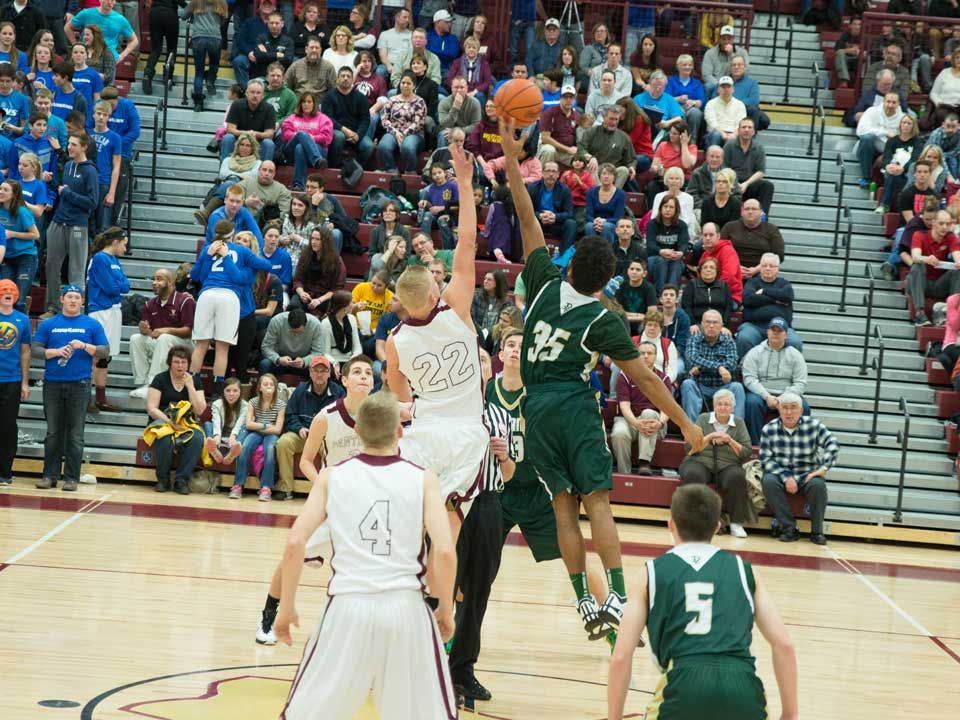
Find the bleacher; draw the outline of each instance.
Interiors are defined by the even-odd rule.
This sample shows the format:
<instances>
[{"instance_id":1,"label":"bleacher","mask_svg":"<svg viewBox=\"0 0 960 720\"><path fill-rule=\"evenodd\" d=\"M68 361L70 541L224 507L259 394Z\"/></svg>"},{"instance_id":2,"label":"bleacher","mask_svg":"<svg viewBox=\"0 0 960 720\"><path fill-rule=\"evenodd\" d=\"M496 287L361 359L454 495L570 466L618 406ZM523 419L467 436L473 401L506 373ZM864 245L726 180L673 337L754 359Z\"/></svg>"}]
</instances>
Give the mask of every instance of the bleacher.
<instances>
[{"instance_id":1,"label":"bleacher","mask_svg":"<svg viewBox=\"0 0 960 720\"><path fill-rule=\"evenodd\" d=\"M751 76L760 81L765 111L775 113L772 127L757 137L767 151L769 177L777 187L771 219L782 229L788 256L781 271L796 289L795 325L803 336L810 377L807 396L815 413L833 431L841 445L840 462L831 475L827 533L956 544L960 522L960 506L942 420L951 408L960 409L960 395L926 383L943 379L921 354L937 329L913 330L904 298L895 282L875 281L873 323L882 325L887 348L877 419L877 444L867 442L873 421L874 377L859 374L865 319L860 300L869 282L861 276L865 262L880 267L886 237L870 202L849 172L845 178L844 199L856 224L851 239L851 272L846 312L838 311L843 269L842 256L830 253L838 193L832 185L839 175L831 159L840 151L848 155L856 139L847 128L827 127L819 203L812 203L816 158L803 154L811 108L807 90L825 81L826 71L816 78L809 70L814 60L823 61L822 40L815 28L792 25L791 106L773 106L783 100L785 17L778 18L776 31L763 3L753 4L754 20L750 32ZM223 117L227 79L218 80L219 98L208 102L202 114L180 104L181 60L167 115L167 147L152 155L154 109L160 97L142 95L138 80L130 84L129 95L137 104L143 121L134 195L132 253L121 260L133 290L149 296L153 269L193 261L201 232L192 215L215 175L220 162L204 148ZM153 473L137 442L146 419L143 401L127 397L133 387L127 342L135 327L124 327L121 354L111 363L108 398L125 411L88 416L85 460L99 478L153 483ZM677 479L675 472L683 457L682 440L674 436L663 442L652 464L665 472L655 478L616 474L613 498L620 518L662 519ZM896 501L900 453L896 433L904 426L897 402L904 396L910 405L912 420L901 525L890 526ZM326 170L327 190L338 197L352 216L358 217L358 197L368 184L387 186L390 177L373 169L352 190L341 183L336 170ZM44 428L40 388L34 388L21 410L21 432L41 442ZM16 469L20 473L37 473L43 445L21 443ZM359 281L369 262L365 256L345 256L350 283ZM477 282L493 267L505 269L513 280L521 267L479 260ZM156 161L156 199L151 199L151 162ZM796 12L799 2L780 2L780 13ZM406 176L408 190L420 186L420 176ZM41 363L33 361L31 379L42 377ZM372 226L363 226L358 237L365 246ZM832 103L832 92L820 90L820 102ZM282 167L278 178L289 180L290 170ZM674 37L665 47L686 47ZM296 491L306 492L305 480L298 480ZM960 443L953 433L950 452ZM633 198L641 210L642 195Z\"/></svg>"}]
</instances>

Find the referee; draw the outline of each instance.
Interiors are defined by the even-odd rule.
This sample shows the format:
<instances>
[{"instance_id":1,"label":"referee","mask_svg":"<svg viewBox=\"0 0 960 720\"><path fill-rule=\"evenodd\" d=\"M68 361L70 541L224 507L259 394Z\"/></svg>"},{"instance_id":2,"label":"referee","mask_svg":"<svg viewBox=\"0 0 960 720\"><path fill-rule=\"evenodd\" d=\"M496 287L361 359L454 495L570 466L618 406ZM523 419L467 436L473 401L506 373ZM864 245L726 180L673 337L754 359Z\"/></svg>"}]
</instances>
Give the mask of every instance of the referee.
<instances>
[{"instance_id":1,"label":"referee","mask_svg":"<svg viewBox=\"0 0 960 720\"><path fill-rule=\"evenodd\" d=\"M456 616L456 628L449 655L450 674L457 695L470 699L488 701L493 695L475 678L474 667L480 652L481 628L492 586L499 569L502 551L502 514L498 493L513 476L515 464L508 451L510 416L503 408L487 402L484 414L485 423L491 433L490 446L482 470L484 474L482 491L475 499L462 525L457 544L457 587L464 597ZM484 387L492 375L490 356L481 348L480 353Z\"/></svg>"}]
</instances>

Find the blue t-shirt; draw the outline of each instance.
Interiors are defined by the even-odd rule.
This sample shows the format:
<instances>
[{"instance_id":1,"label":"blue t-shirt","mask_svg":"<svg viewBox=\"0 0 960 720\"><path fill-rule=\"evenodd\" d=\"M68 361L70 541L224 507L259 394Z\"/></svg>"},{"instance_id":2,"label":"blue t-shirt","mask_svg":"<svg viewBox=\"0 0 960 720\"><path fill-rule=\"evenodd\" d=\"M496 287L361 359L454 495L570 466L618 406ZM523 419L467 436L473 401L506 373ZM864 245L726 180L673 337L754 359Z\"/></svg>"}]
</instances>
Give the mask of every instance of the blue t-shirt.
<instances>
[{"instance_id":1,"label":"blue t-shirt","mask_svg":"<svg viewBox=\"0 0 960 720\"><path fill-rule=\"evenodd\" d=\"M20 361L22 345L29 347L31 341L31 327L29 317L18 311L14 310L8 315L0 314L0 382L19 382L23 380Z\"/></svg>"},{"instance_id":2,"label":"blue t-shirt","mask_svg":"<svg viewBox=\"0 0 960 720\"><path fill-rule=\"evenodd\" d=\"M28 72L30 63L27 56L24 51L18 51L16 62L16 71ZM10 53L6 52L0 51L0 63L11 63Z\"/></svg>"},{"instance_id":3,"label":"blue t-shirt","mask_svg":"<svg viewBox=\"0 0 960 720\"><path fill-rule=\"evenodd\" d=\"M56 85L53 78L54 74L52 70L47 71L37 70L34 73L34 83L41 83L46 88L53 92L56 90Z\"/></svg>"},{"instance_id":4,"label":"blue t-shirt","mask_svg":"<svg viewBox=\"0 0 960 720\"><path fill-rule=\"evenodd\" d=\"M36 178L30 181L25 181L21 178L20 182L24 200L28 203L42 205L50 202L47 185L42 181Z\"/></svg>"},{"instance_id":5,"label":"blue t-shirt","mask_svg":"<svg viewBox=\"0 0 960 720\"><path fill-rule=\"evenodd\" d=\"M264 253L263 257L271 262L271 273L279 278L283 286L288 288L292 282L293 271L291 258L288 252L283 248L278 247L272 255L268 256Z\"/></svg>"},{"instance_id":6,"label":"blue t-shirt","mask_svg":"<svg viewBox=\"0 0 960 720\"><path fill-rule=\"evenodd\" d=\"M546 211L551 212L555 212L554 199L554 194L553 190L548 190L544 185L540 199L540 211L542 212Z\"/></svg>"},{"instance_id":7,"label":"blue t-shirt","mask_svg":"<svg viewBox=\"0 0 960 720\"><path fill-rule=\"evenodd\" d=\"M560 102L560 89L552 93L548 92L544 89L541 89L544 110L545 110L551 107L558 106Z\"/></svg>"},{"instance_id":8,"label":"blue t-shirt","mask_svg":"<svg viewBox=\"0 0 960 720\"><path fill-rule=\"evenodd\" d=\"M121 37L125 39L131 37L134 33L133 29L128 20L121 14L114 10L107 15L100 14L99 8L88 8L76 14L71 22L72 26L82 32L83 28L87 25L97 25L101 28L105 43L114 55L116 60L119 56L118 49Z\"/></svg>"},{"instance_id":9,"label":"blue t-shirt","mask_svg":"<svg viewBox=\"0 0 960 720\"><path fill-rule=\"evenodd\" d=\"M72 111L77 110L88 116L88 111L88 104L84 95L76 86L73 92L67 93L58 87L55 91L51 111L52 115L57 117L63 122ZM92 109L89 114L92 118Z\"/></svg>"},{"instance_id":10,"label":"blue t-shirt","mask_svg":"<svg viewBox=\"0 0 960 720\"><path fill-rule=\"evenodd\" d=\"M97 150L96 155L96 162L99 183L104 186L110 187L114 156L121 155L122 147L122 141L119 135L113 131L108 129L102 133L95 131L91 132L90 136L94 141Z\"/></svg>"},{"instance_id":11,"label":"blue t-shirt","mask_svg":"<svg viewBox=\"0 0 960 720\"><path fill-rule=\"evenodd\" d=\"M86 113L88 120L92 118L95 102L95 97L101 93L103 89L103 82L99 73L89 66L82 70L75 71L72 81L75 88L79 91L86 101Z\"/></svg>"},{"instance_id":12,"label":"blue t-shirt","mask_svg":"<svg viewBox=\"0 0 960 720\"><path fill-rule=\"evenodd\" d=\"M33 213L25 207L20 207L15 217L11 217L10 212L5 208L0 207L0 226L4 231L4 237L6 241L6 231L25 232L36 224ZM34 240L10 237L6 242L7 248L6 257L16 257L24 255L37 255L37 246Z\"/></svg>"},{"instance_id":13,"label":"blue t-shirt","mask_svg":"<svg viewBox=\"0 0 960 720\"><path fill-rule=\"evenodd\" d=\"M30 101L26 96L17 91L13 91L5 96L0 94L0 108L4 110L3 122L18 126L24 126L30 113ZM9 138L14 139L20 136L4 130L3 135Z\"/></svg>"},{"instance_id":14,"label":"blue t-shirt","mask_svg":"<svg viewBox=\"0 0 960 720\"><path fill-rule=\"evenodd\" d=\"M47 119L47 136L56 138L60 144L62 148L66 148L68 143L68 135L64 119L54 114L51 108L51 113Z\"/></svg>"},{"instance_id":15,"label":"blue t-shirt","mask_svg":"<svg viewBox=\"0 0 960 720\"><path fill-rule=\"evenodd\" d=\"M536 20L537 12L535 0L512 0L511 7L510 20L519 20L532 21Z\"/></svg>"},{"instance_id":16,"label":"blue t-shirt","mask_svg":"<svg viewBox=\"0 0 960 720\"><path fill-rule=\"evenodd\" d=\"M438 206L446 208L458 202L458 187L453 181L448 181L439 186L433 183L429 185L426 191L426 198L430 206Z\"/></svg>"},{"instance_id":17,"label":"blue t-shirt","mask_svg":"<svg viewBox=\"0 0 960 720\"><path fill-rule=\"evenodd\" d=\"M633 98L634 102L642 109L653 107L662 112L662 120L665 121L678 117L683 117L684 113L674 97L664 92L659 99L655 99L650 96L649 92L643 92Z\"/></svg>"},{"instance_id":18,"label":"blue t-shirt","mask_svg":"<svg viewBox=\"0 0 960 720\"><path fill-rule=\"evenodd\" d=\"M48 349L58 349L70 344L75 338L87 344L102 346L110 344L101 325L97 320L83 314L73 317L66 317L61 313L40 323L33 340ZM51 382L73 382L90 378L92 373L93 357L85 350L74 350L72 355L62 367L59 363L63 358L55 357L46 360L44 380Z\"/></svg>"}]
</instances>

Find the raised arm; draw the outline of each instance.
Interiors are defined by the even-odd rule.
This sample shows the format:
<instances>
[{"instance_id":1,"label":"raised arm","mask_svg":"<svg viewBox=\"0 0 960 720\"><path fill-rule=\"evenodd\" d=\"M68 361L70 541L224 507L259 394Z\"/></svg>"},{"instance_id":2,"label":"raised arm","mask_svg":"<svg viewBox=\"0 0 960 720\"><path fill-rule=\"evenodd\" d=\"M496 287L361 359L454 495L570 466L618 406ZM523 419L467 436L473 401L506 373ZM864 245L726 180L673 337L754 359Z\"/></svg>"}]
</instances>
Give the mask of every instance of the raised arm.
<instances>
[{"instance_id":1,"label":"raised arm","mask_svg":"<svg viewBox=\"0 0 960 720\"><path fill-rule=\"evenodd\" d=\"M772 599L759 579L755 575L755 590L754 594L755 612L755 621L759 630L770 645L772 650L774 671L780 695L782 720L795 720L798 716L798 673L795 647Z\"/></svg>"},{"instance_id":2,"label":"raised arm","mask_svg":"<svg viewBox=\"0 0 960 720\"><path fill-rule=\"evenodd\" d=\"M476 281L475 274L477 219L473 196L472 178L473 172L473 155L467 155L461 146L451 145L449 149L458 187L459 197L465 199L460 205L458 222L459 236L454 255L451 279L443 294L443 298L467 324L471 326L470 311Z\"/></svg>"},{"instance_id":3,"label":"raised arm","mask_svg":"<svg viewBox=\"0 0 960 720\"><path fill-rule=\"evenodd\" d=\"M514 138L515 122L512 118L505 123L502 118L498 121L505 161L505 169L509 187L520 224L525 261L536 248L545 246L543 231L534 209L532 202L523 180L518 157L527 139L527 134L518 139Z\"/></svg>"}]
</instances>

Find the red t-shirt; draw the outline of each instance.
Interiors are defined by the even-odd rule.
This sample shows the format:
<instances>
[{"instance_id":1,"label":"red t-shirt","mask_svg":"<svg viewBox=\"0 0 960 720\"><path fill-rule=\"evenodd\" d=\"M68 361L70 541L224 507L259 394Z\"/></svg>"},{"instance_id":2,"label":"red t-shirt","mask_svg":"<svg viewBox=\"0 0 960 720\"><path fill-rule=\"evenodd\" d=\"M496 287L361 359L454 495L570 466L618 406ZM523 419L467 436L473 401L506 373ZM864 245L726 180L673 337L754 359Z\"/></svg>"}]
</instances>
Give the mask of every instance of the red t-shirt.
<instances>
[{"instance_id":1,"label":"red t-shirt","mask_svg":"<svg viewBox=\"0 0 960 720\"><path fill-rule=\"evenodd\" d=\"M629 134L635 153L649 157L653 157L653 152L650 127L638 119L635 123L633 128Z\"/></svg>"},{"instance_id":2,"label":"red t-shirt","mask_svg":"<svg viewBox=\"0 0 960 720\"><path fill-rule=\"evenodd\" d=\"M658 146L655 153L655 157L660 157L662 161L664 169L672 167L679 167L684 171L685 180L689 180L694 167L687 168L683 168L681 153L679 149L673 147L669 141L663 141ZM696 159L697 154L697 149L695 144L689 144L689 153Z\"/></svg>"},{"instance_id":3,"label":"red t-shirt","mask_svg":"<svg viewBox=\"0 0 960 720\"><path fill-rule=\"evenodd\" d=\"M580 113L572 109L569 117L565 116L559 105L549 108L544 112L540 122L540 132L549 132L552 139L562 144L572 147L576 147L576 128L580 118Z\"/></svg>"},{"instance_id":4,"label":"red t-shirt","mask_svg":"<svg viewBox=\"0 0 960 720\"><path fill-rule=\"evenodd\" d=\"M923 256L933 255L941 261L950 260L952 254L960 249L960 241L953 232L948 232L938 244L934 238L932 232L915 232L911 244L911 249L920 249ZM933 281L943 275L945 271L931 266L926 266L926 276Z\"/></svg>"}]
</instances>

